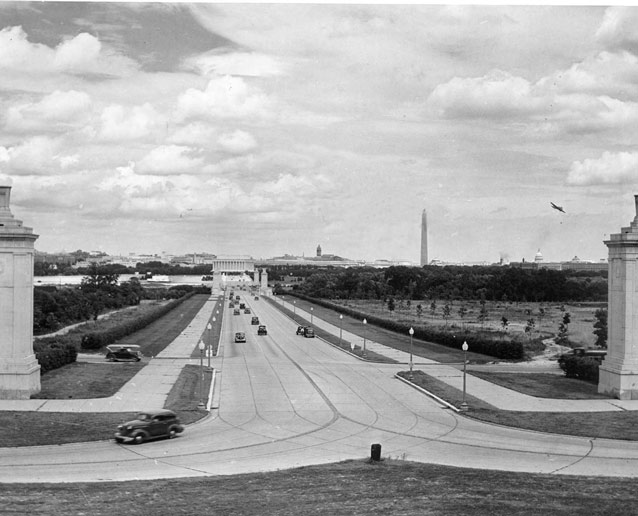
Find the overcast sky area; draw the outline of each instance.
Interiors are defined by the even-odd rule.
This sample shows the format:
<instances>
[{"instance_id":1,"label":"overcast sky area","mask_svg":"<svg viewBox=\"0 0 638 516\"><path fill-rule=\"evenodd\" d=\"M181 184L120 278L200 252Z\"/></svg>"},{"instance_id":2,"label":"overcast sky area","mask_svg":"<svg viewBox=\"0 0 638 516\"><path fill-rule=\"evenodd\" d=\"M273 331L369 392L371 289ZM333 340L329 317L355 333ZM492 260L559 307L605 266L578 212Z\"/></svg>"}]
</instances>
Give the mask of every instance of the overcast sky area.
<instances>
[{"instance_id":1,"label":"overcast sky area","mask_svg":"<svg viewBox=\"0 0 638 516\"><path fill-rule=\"evenodd\" d=\"M268 257L286 254L313 256L318 243L325 253L356 259L419 259L421 211L428 210L429 259L456 261L532 260L539 248L547 261L607 258L604 240L634 219L638 185L638 9L621 7L549 6L202 4L0 2L0 183L12 185L12 213L38 234L38 251L100 250L111 254L208 252ZM551 208L550 201L564 207L565 214Z\"/></svg>"}]
</instances>

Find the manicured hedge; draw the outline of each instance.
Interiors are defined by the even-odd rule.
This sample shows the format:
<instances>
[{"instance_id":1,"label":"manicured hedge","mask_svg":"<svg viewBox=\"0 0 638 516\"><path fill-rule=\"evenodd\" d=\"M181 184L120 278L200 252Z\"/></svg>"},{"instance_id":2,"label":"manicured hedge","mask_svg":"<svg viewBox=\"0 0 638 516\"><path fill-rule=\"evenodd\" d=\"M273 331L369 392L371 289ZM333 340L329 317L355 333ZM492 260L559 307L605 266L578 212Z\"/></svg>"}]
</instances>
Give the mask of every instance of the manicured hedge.
<instances>
[{"instance_id":1,"label":"manicured hedge","mask_svg":"<svg viewBox=\"0 0 638 516\"><path fill-rule=\"evenodd\" d=\"M34 351L41 368L41 374L45 373L76 361L77 353L76 347L72 344L55 337L39 339L34 342Z\"/></svg>"},{"instance_id":2,"label":"manicured hedge","mask_svg":"<svg viewBox=\"0 0 638 516\"><path fill-rule=\"evenodd\" d=\"M560 363L560 367L565 371L565 375L570 378L575 378L598 384L599 376L599 366L601 362L600 359L590 357L566 356Z\"/></svg>"},{"instance_id":3,"label":"manicured hedge","mask_svg":"<svg viewBox=\"0 0 638 516\"><path fill-rule=\"evenodd\" d=\"M487 355L502 359L521 360L525 355L523 344L517 341L505 340L491 336L466 333L459 331L452 333L440 329L421 326L412 326L414 330L414 338L436 343L450 348L461 349L463 342L467 342L470 351ZM358 319L366 318L368 323L402 334L407 334L411 325L390 320L369 314L322 299L316 299L296 292L293 294L287 293L287 295L293 295L313 303Z\"/></svg>"},{"instance_id":4,"label":"manicured hedge","mask_svg":"<svg viewBox=\"0 0 638 516\"><path fill-rule=\"evenodd\" d=\"M162 306L155 310L123 324L109 329L85 334L82 338L81 345L82 349L92 350L96 350L113 343L147 326L162 317L198 292L194 290Z\"/></svg>"}]
</instances>

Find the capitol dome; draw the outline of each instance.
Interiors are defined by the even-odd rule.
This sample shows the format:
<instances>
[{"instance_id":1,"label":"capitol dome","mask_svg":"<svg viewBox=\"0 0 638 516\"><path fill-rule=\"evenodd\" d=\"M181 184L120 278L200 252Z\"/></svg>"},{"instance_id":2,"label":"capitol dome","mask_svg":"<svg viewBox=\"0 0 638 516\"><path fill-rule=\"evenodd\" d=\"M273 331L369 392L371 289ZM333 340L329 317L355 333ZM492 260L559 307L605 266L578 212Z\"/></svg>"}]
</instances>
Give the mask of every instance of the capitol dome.
<instances>
[{"instance_id":1,"label":"capitol dome","mask_svg":"<svg viewBox=\"0 0 638 516\"><path fill-rule=\"evenodd\" d=\"M543 260L543 256L539 249L537 253L535 255L534 261L537 262L542 262Z\"/></svg>"}]
</instances>

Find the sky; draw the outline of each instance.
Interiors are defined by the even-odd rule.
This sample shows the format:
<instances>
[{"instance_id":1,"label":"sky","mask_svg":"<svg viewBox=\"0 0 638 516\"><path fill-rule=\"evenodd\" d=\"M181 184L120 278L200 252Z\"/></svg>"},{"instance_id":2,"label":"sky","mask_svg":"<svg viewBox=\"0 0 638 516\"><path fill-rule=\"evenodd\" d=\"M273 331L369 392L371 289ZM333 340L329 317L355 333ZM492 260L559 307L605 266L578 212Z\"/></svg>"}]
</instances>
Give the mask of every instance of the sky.
<instances>
[{"instance_id":1,"label":"sky","mask_svg":"<svg viewBox=\"0 0 638 516\"><path fill-rule=\"evenodd\" d=\"M604 240L634 220L638 185L638 9L630 7L457 5L140 3L0 2L0 184L11 185L11 212L38 234L37 251L102 251L110 254L206 252L262 258L286 254L313 256L319 243L324 253L365 260L381 259L419 261L422 210L427 210L429 258L452 262L533 260L539 248L546 261L599 260L608 256ZM565 214L552 208L550 201L564 208Z\"/></svg>"}]
</instances>

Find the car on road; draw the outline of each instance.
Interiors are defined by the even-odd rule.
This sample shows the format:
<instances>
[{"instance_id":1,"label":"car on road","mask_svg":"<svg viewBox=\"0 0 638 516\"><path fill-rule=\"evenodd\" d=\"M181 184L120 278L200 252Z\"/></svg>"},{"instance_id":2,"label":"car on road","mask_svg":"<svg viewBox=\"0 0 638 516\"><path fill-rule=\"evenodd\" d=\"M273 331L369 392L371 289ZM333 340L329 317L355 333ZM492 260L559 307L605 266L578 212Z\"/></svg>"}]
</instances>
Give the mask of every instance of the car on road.
<instances>
[{"instance_id":1,"label":"car on road","mask_svg":"<svg viewBox=\"0 0 638 516\"><path fill-rule=\"evenodd\" d=\"M245 309L246 307L245 303L240 303L239 308L241 309Z\"/></svg>"},{"instance_id":2,"label":"car on road","mask_svg":"<svg viewBox=\"0 0 638 516\"><path fill-rule=\"evenodd\" d=\"M240 315L240 313L241 313L239 309L235 308L233 312L233 315Z\"/></svg>"},{"instance_id":3,"label":"car on road","mask_svg":"<svg viewBox=\"0 0 638 516\"><path fill-rule=\"evenodd\" d=\"M591 358L601 363L607 354L607 350L603 349L577 347L567 352L562 354L558 359L558 363L561 368L564 369L565 361L570 357Z\"/></svg>"},{"instance_id":4,"label":"car on road","mask_svg":"<svg viewBox=\"0 0 638 516\"><path fill-rule=\"evenodd\" d=\"M163 409L151 410L138 413L134 419L119 425L114 437L118 443L129 443L140 444L148 440L163 438L172 438L183 432L184 428L176 414L172 411Z\"/></svg>"},{"instance_id":5,"label":"car on road","mask_svg":"<svg viewBox=\"0 0 638 516\"><path fill-rule=\"evenodd\" d=\"M234 308L234 306L235 306L233 302L230 302L229 304L229 308Z\"/></svg>"},{"instance_id":6,"label":"car on road","mask_svg":"<svg viewBox=\"0 0 638 516\"><path fill-rule=\"evenodd\" d=\"M304 329L303 336L307 338L313 338L315 337L315 333L313 328L311 327L305 327Z\"/></svg>"},{"instance_id":7,"label":"car on road","mask_svg":"<svg viewBox=\"0 0 638 516\"><path fill-rule=\"evenodd\" d=\"M245 343L246 341L245 333L243 332L238 332L236 333L235 334L235 343Z\"/></svg>"},{"instance_id":8,"label":"car on road","mask_svg":"<svg viewBox=\"0 0 638 516\"><path fill-rule=\"evenodd\" d=\"M265 325L259 325L257 333L259 335L267 335L267 329Z\"/></svg>"},{"instance_id":9,"label":"car on road","mask_svg":"<svg viewBox=\"0 0 638 516\"><path fill-rule=\"evenodd\" d=\"M305 327L303 326L298 326L296 332L297 335L303 335Z\"/></svg>"},{"instance_id":10,"label":"car on road","mask_svg":"<svg viewBox=\"0 0 638 516\"><path fill-rule=\"evenodd\" d=\"M259 325L259 318L255 316L253 316L251 320L251 324L254 325Z\"/></svg>"},{"instance_id":11,"label":"car on road","mask_svg":"<svg viewBox=\"0 0 638 516\"><path fill-rule=\"evenodd\" d=\"M244 311L245 314L251 314L251 309L249 308L245 308Z\"/></svg>"},{"instance_id":12,"label":"car on road","mask_svg":"<svg viewBox=\"0 0 638 516\"><path fill-rule=\"evenodd\" d=\"M113 362L117 361L136 362L140 362L142 355L139 345L120 345L112 344L107 346L106 347L106 359Z\"/></svg>"},{"instance_id":13,"label":"car on road","mask_svg":"<svg viewBox=\"0 0 638 516\"><path fill-rule=\"evenodd\" d=\"M254 299L255 300L259 300L259 296L255 296Z\"/></svg>"}]
</instances>

